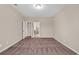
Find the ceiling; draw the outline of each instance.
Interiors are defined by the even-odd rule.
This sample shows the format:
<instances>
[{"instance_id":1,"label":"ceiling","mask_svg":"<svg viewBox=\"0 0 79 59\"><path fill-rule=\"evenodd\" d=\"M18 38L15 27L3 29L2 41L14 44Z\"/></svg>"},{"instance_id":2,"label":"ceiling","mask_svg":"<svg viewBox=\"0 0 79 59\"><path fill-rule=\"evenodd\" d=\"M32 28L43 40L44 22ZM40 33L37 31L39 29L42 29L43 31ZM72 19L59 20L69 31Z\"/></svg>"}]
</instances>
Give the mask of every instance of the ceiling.
<instances>
[{"instance_id":1,"label":"ceiling","mask_svg":"<svg viewBox=\"0 0 79 59\"><path fill-rule=\"evenodd\" d=\"M17 5L16 5L18 10L25 16L29 16L36 17L34 16L41 17L48 17L53 16L59 12L64 6L63 4L43 4L43 8L41 9L37 9L33 7L33 4L19 4Z\"/></svg>"}]
</instances>

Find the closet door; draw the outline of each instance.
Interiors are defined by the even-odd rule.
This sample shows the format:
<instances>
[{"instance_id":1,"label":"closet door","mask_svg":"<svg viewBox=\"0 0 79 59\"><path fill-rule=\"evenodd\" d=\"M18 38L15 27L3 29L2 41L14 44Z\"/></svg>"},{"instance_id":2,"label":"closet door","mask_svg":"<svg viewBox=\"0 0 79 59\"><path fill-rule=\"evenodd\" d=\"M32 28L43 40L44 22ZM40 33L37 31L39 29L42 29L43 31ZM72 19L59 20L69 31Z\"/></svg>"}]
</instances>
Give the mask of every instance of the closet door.
<instances>
[{"instance_id":1,"label":"closet door","mask_svg":"<svg viewBox=\"0 0 79 59\"><path fill-rule=\"evenodd\" d=\"M27 21L23 21L23 40L27 35Z\"/></svg>"},{"instance_id":2,"label":"closet door","mask_svg":"<svg viewBox=\"0 0 79 59\"><path fill-rule=\"evenodd\" d=\"M27 36L31 36L31 22L27 22Z\"/></svg>"}]
</instances>

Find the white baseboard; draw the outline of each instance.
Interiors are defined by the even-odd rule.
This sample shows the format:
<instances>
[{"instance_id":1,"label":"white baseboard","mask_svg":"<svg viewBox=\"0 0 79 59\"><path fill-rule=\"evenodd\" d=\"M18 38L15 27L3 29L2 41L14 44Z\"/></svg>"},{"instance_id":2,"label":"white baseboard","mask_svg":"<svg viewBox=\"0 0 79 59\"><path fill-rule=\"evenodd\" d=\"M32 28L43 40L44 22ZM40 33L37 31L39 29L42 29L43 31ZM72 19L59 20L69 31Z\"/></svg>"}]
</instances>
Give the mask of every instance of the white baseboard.
<instances>
[{"instance_id":1,"label":"white baseboard","mask_svg":"<svg viewBox=\"0 0 79 59\"><path fill-rule=\"evenodd\" d=\"M9 48L21 40L18 40L16 41L10 45L1 50L0 53L4 51Z\"/></svg>"},{"instance_id":2,"label":"white baseboard","mask_svg":"<svg viewBox=\"0 0 79 59\"><path fill-rule=\"evenodd\" d=\"M39 37L35 37L38 38L53 38L53 37L41 36ZM32 38L34 38L33 36Z\"/></svg>"},{"instance_id":3,"label":"white baseboard","mask_svg":"<svg viewBox=\"0 0 79 59\"><path fill-rule=\"evenodd\" d=\"M70 49L79 55L79 52L78 52L70 47L66 44L65 44L62 42L58 40L57 41L59 42Z\"/></svg>"}]
</instances>

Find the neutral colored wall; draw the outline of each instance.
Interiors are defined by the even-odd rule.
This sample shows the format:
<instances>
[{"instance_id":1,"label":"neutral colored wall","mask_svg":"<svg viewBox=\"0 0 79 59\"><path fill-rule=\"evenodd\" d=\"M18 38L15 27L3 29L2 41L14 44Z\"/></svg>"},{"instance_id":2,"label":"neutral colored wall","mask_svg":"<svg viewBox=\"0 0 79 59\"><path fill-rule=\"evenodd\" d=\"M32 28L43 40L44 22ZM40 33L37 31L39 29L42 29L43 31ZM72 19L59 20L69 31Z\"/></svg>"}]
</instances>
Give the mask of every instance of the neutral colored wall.
<instances>
[{"instance_id":1,"label":"neutral colored wall","mask_svg":"<svg viewBox=\"0 0 79 59\"><path fill-rule=\"evenodd\" d=\"M54 37L59 41L65 45L69 47L78 53L79 53L79 5L66 5L63 10L56 15L53 20L54 20L54 26L55 30L54 28L55 32L55 36Z\"/></svg>"},{"instance_id":2,"label":"neutral colored wall","mask_svg":"<svg viewBox=\"0 0 79 59\"><path fill-rule=\"evenodd\" d=\"M50 17L28 17L24 20L29 21L39 21L40 23L40 37L44 37L51 38L53 37L53 29L52 25L53 27L52 18Z\"/></svg>"},{"instance_id":3,"label":"neutral colored wall","mask_svg":"<svg viewBox=\"0 0 79 59\"><path fill-rule=\"evenodd\" d=\"M4 50L12 45L18 41L22 39L22 17L17 10L10 5L0 5L0 52Z\"/></svg>"}]
</instances>

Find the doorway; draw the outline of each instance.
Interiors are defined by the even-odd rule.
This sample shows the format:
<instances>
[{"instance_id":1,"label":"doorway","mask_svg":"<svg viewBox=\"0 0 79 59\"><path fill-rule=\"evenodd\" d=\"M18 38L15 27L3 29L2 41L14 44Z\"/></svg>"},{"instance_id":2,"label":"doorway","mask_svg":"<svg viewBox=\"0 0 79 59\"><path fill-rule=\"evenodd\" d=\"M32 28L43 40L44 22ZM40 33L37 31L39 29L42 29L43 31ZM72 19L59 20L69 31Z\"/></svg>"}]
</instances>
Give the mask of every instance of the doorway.
<instances>
[{"instance_id":1,"label":"doorway","mask_svg":"<svg viewBox=\"0 0 79 59\"><path fill-rule=\"evenodd\" d=\"M30 36L31 37L40 37L40 22L32 21L23 21L23 39Z\"/></svg>"}]
</instances>

